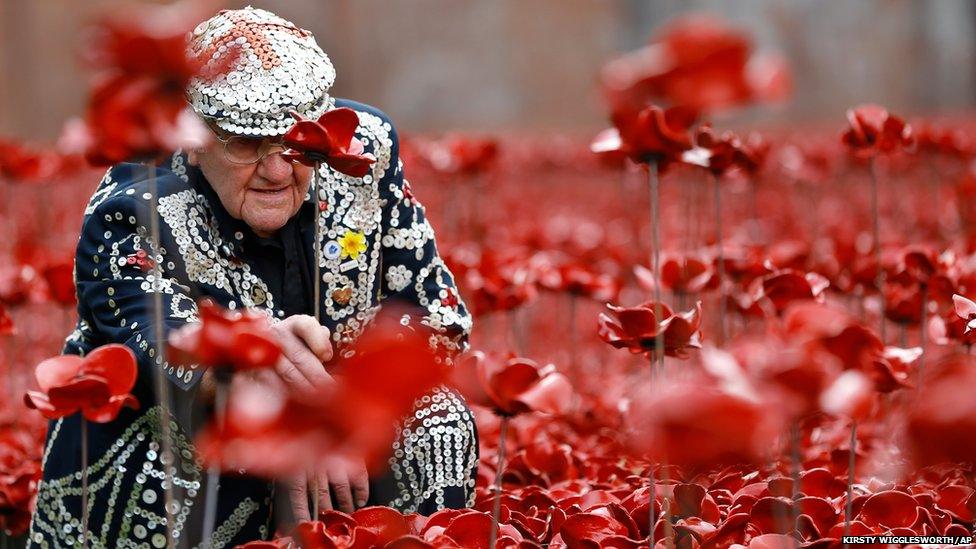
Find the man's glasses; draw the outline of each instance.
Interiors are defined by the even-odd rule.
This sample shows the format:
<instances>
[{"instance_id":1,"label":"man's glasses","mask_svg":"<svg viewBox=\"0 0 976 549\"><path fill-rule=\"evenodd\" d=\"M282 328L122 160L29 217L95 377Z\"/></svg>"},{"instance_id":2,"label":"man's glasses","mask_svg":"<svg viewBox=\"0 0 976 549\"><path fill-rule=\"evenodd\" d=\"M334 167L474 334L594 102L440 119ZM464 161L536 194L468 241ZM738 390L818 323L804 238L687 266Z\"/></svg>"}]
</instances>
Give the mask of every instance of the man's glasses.
<instances>
[{"instance_id":1,"label":"man's glasses","mask_svg":"<svg viewBox=\"0 0 976 549\"><path fill-rule=\"evenodd\" d=\"M214 134L217 140L223 144L225 158L231 163L241 165L247 165L259 162L269 155L286 151L287 147L283 145L281 138L274 139L266 137L253 137L237 135L222 135L210 124L206 124Z\"/></svg>"}]
</instances>

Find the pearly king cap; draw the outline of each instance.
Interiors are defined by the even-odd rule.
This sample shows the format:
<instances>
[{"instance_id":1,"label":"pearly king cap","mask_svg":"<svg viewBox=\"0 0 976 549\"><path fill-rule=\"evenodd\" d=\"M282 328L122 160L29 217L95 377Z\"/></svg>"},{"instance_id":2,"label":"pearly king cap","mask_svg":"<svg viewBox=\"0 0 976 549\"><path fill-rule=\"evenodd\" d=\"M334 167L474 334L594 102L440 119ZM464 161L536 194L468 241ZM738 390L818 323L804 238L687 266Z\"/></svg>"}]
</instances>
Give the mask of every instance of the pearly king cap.
<instances>
[{"instance_id":1,"label":"pearly king cap","mask_svg":"<svg viewBox=\"0 0 976 549\"><path fill-rule=\"evenodd\" d=\"M196 27L189 38L189 54L206 60L202 73L206 74L208 68L220 75L215 77L198 76L191 80L187 92L192 109L202 117L213 120L219 128L234 134L269 136L283 135L296 121L288 113L293 109L305 118L316 119L335 104L328 92L335 80L335 70L329 58L317 44L311 33L268 11L249 7L239 10L224 10ZM214 70L231 61L228 68Z\"/></svg>"}]
</instances>

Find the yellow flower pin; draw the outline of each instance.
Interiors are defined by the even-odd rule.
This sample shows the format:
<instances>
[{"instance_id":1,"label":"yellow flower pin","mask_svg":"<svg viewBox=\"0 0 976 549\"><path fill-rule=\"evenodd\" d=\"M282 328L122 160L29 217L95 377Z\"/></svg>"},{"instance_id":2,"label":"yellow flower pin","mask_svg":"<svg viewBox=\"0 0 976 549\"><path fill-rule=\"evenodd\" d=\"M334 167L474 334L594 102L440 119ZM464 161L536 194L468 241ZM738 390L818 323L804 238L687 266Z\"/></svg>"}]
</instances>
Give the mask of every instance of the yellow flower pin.
<instances>
[{"instance_id":1,"label":"yellow flower pin","mask_svg":"<svg viewBox=\"0 0 976 549\"><path fill-rule=\"evenodd\" d=\"M341 257L348 257L352 259L356 259L360 253L364 252L367 248L364 234L357 231L347 230L338 241L341 248Z\"/></svg>"}]
</instances>

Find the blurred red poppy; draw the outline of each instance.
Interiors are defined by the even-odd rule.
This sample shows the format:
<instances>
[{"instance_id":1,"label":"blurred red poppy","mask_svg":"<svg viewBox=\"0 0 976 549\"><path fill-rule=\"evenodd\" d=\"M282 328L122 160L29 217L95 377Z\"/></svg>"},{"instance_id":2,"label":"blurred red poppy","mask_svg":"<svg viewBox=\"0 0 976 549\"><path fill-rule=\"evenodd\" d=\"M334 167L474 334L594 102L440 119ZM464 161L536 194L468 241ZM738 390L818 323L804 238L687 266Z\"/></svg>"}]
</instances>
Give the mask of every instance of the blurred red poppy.
<instances>
[{"instance_id":1,"label":"blurred red poppy","mask_svg":"<svg viewBox=\"0 0 976 549\"><path fill-rule=\"evenodd\" d=\"M74 265L72 261L58 263L53 263L45 267L42 271L42 275L47 284L48 292L51 298L56 302L65 306L73 306L77 301L74 280Z\"/></svg>"},{"instance_id":2,"label":"blurred red poppy","mask_svg":"<svg viewBox=\"0 0 976 549\"><path fill-rule=\"evenodd\" d=\"M479 315L515 309L524 305L534 299L537 295L535 272L523 251L515 249L499 250L491 248L478 249L458 247L444 254L444 260L456 278L465 295L465 301L474 315Z\"/></svg>"},{"instance_id":3,"label":"blurred red poppy","mask_svg":"<svg viewBox=\"0 0 976 549\"><path fill-rule=\"evenodd\" d=\"M614 299L619 292L619 282L611 276L606 274L595 272L586 266L569 262L543 269L538 278L540 286L555 291L564 292L570 295L587 298L602 302Z\"/></svg>"},{"instance_id":4,"label":"blurred red poppy","mask_svg":"<svg viewBox=\"0 0 976 549\"><path fill-rule=\"evenodd\" d=\"M824 298L824 292L829 286L829 281L824 277L816 273L804 273L787 269L774 272L754 281L750 292L753 303L758 303L761 308L770 308L776 314L782 314L789 305L799 300L811 300L822 302Z\"/></svg>"},{"instance_id":5,"label":"blurred red poppy","mask_svg":"<svg viewBox=\"0 0 976 549\"><path fill-rule=\"evenodd\" d=\"M38 148L31 148L24 144L8 139L0 139L0 178L12 181L41 181L55 176L67 162L55 151Z\"/></svg>"},{"instance_id":6,"label":"blurred red poppy","mask_svg":"<svg viewBox=\"0 0 976 549\"><path fill-rule=\"evenodd\" d=\"M614 127L600 132L594 139L590 147L594 153L601 154L618 152L625 154L633 161L637 163L665 162L677 160L682 152L692 149L692 144L689 129L697 117L697 113L691 110L677 107L665 109L652 105L638 111L630 110L616 110L611 117Z\"/></svg>"},{"instance_id":7,"label":"blurred red poppy","mask_svg":"<svg viewBox=\"0 0 976 549\"><path fill-rule=\"evenodd\" d=\"M553 365L541 366L529 359L510 356L504 360L478 351L463 356L454 369L454 383L470 403L489 408L500 416L511 416L534 411L552 414L562 414L568 410L573 392L568 379L556 371Z\"/></svg>"},{"instance_id":8,"label":"blurred red poppy","mask_svg":"<svg viewBox=\"0 0 976 549\"><path fill-rule=\"evenodd\" d=\"M429 347L428 334L412 330L398 323L402 314L394 307L387 307L377 316L353 345L344 350L343 355L330 369L337 382L327 389L310 394L289 394L275 385L247 378L235 379L228 401L228 410L223 425L211 425L199 437L198 442L203 458L228 470L243 468L253 474L270 477L307 469L325 456L352 456L364 459L372 469L381 465L391 449L397 423L413 411L414 402L447 380L447 372L442 360Z\"/></svg>"},{"instance_id":9,"label":"blurred red poppy","mask_svg":"<svg viewBox=\"0 0 976 549\"><path fill-rule=\"evenodd\" d=\"M636 307L622 307L607 305L614 317L603 313L599 315L599 325L598 334L605 342L617 348L626 348L636 354L640 353L649 354L656 350L656 338L659 333L663 333L663 351L665 355L680 358L686 358L689 349L701 347L701 302L697 302L693 309L676 314L666 305L647 302ZM655 318L655 311L659 308L663 317L659 320Z\"/></svg>"},{"instance_id":10,"label":"blurred red poppy","mask_svg":"<svg viewBox=\"0 0 976 549\"><path fill-rule=\"evenodd\" d=\"M364 144L354 135L359 125L359 118L355 111L344 107L329 110L320 116L317 121L307 120L295 112L290 113L297 121L283 137L283 143L291 149L281 154L285 157L312 167L321 162L346 175L359 178L369 173L370 167L376 160L372 155L364 152Z\"/></svg>"},{"instance_id":11,"label":"blurred red poppy","mask_svg":"<svg viewBox=\"0 0 976 549\"><path fill-rule=\"evenodd\" d=\"M89 46L88 54L98 73L93 86L84 122L75 122L66 129L66 140L74 141L68 148L82 150L90 163L97 165L111 165L122 161L150 159L188 144L198 145L209 137L205 125L187 109L185 91L191 78L198 75L211 77L219 74L237 58L234 54L223 55L216 61L203 57L195 58L187 53L186 40L192 25L204 16L191 4L184 3L172 6L142 6L101 22L93 34L96 40Z\"/></svg>"},{"instance_id":12,"label":"blurred red poppy","mask_svg":"<svg viewBox=\"0 0 976 549\"><path fill-rule=\"evenodd\" d=\"M267 317L257 312L224 309L208 298L199 303L198 312L200 321L183 327L169 334L170 361L177 364L198 364L227 370L250 370L274 367L282 351L270 332Z\"/></svg>"},{"instance_id":13,"label":"blurred red poppy","mask_svg":"<svg viewBox=\"0 0 976 549\"><path fill-rule=\"evenodd\" d=\"M688 105L701 110L720 109L757 101L777 101L790 93L791 77L784 61L777 57L753 55L750 40L746 34L713 17L697 15L678 19L669 24L644 47L609 63L604 68L601 80L610 102L615 105L623 104L640 105L653 98L678 105Z\"/></svg>"},{"instance_id":14,"label":"blurred red poppy","mask_svg":"<svg viewBox=\"0 0 976 549\"><path fill-rule=\"evenodd\" d=\"M873 383L867 375L857 370L847 370L836 378L830 386L821 394L820 399L821 408L827 413L835 416L848 418L858 422L867 418L874 410L876 403L876 394Z\"/></svg>"},{"instance_id":15,"label":"blurred red poppy","mask_svg":"<svg viewBox=\"0 0 976 549\"><path fill-rule=\"evenodd\" d=\"M429 143L425 151L427 160L434 169L440 172L451 174L473 175L486 172L495 165L498 157L499 150L497 140L489 138L478 138L461 135L449 135L440 140Z\"/></svg>"},{"instance_id":16,"label":"blurred red poppy","mask_svg":"<svg viewBox=\"0 0 976 549\"><path fill-rule=\"evenodd\" d=\"M908 413L907 438L911 456L918 467L946 462L966 462L976 455L976 401L971 396L972 387L976 386L976 359L967 355L950 357L938 364L932 369Z\"/></svg>"},{"instance_id":17,"label":"blurred red poppy","mask_svg":"<svg viewBox=\"0 0 976 549\"><path fill-rule=\"evenodd\" d=\"M2 303L0 303L0 336L12 335L16 333L16 328L11 317Z\"/></svg>"},{"instance_id":18,"label":"blurred red poppy","mask_svg":"<svg viewBox=\"0 0 976 549\"><path fill-rule=\"evenodd\" d=\"M889 113L884 107L874 104L865 104L848 110L847 115L849 126L842 136L842 141L856 157L867 158L908 148L914 145L914 139L911 128L900 118Z\"/></svg>"},{"instance_id":19,"label":"blurred red poppy","mask_svg":"<svg viewBox=\"0 0 976 549\"><path fill-rule=\"evenodd\" d=\"M701 292L717 283L717 279L713 278L714 271L711 264L697 257L689 256L669 256L662 261L661 272L661 282L663 287L678 294L692 294ZM653 272L641 265L636 265L634 269L635 276L641 287L648 291L654 291L654 281Z\"/></svg>"},{"instance_id":20,"label":"blurred red poppy","mask_svg":"<svg viewBox=\"0 0 976 549\"><path fill-rule=\"evenodd\" d=\"M129 392L134 387L137 375L135 354L127 347L119 344L109 344L96 349L83 358L75 355L67 355L46 359L35 368L35 375L41 391L27 391L23 401L28 408L37 409L47 419L58 419L81 411L84 418L95 423L106 423L114 420L123 406L138 409L139 403Z\"/></svg>"},{"instance_id":21,"label":"blurred red poppy","mask_svg":"<svg viewBox=\"0 0 976 549\"><path fill-rule=\"evenodd\" d=\"M719 135L708 124L704 124L695 129L695 140L696 150L686 155L699 160L688 162L701 165L717 177L736 167L746 167L750 160L739 137L729 130ZM701 155L695 154L701 150Z\"/></svg>"},{"instance_id":22,"label":"blurred red poppy","mask_svg":"<svg viewBox=\"0 0 976 549\"><path fill-rule=\"evenodd\" d=\"M634 399L627 421L632 427L628 442L631 448L654 459L666 460L668 464L691 468L713 467L717 464L761 462L782 427L782 419L777 409L757 396L731 388L723 388L713 380L700 375L660 381Z\"/></svg>"},{"instance_id":23,"label":"blurred red poppy","mask_svg":"<svg viewBox=\"0 0 976 549\"><path fill-rule=\"evenodd\" d=\"M38 483L41 479L41 458L43 446L43 429L33 429L20 419L0 423L0 531L13 536L19 536L27 530L30 522Z\"/></svg>"}]
</instances>

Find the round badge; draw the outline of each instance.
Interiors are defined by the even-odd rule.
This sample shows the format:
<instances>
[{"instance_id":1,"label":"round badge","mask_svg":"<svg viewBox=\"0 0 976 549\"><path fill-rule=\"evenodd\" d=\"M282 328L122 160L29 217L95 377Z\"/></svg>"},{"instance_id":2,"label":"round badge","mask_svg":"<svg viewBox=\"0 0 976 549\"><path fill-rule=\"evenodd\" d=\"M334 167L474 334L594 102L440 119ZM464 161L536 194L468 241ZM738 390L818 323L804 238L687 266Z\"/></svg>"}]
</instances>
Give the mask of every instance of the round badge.
<instances>
[{"instance_id":1,"label":"round badge","mask_svg":"<svg viewBox=\"0 0 976 549\"><path fill-rule=\"evenodd\" d=\"M324 254L327 259L335 259L339 257L341 253L341 247L337 242L333 240L326 243L324 249Z\"/></svg>"}]
</instances>

